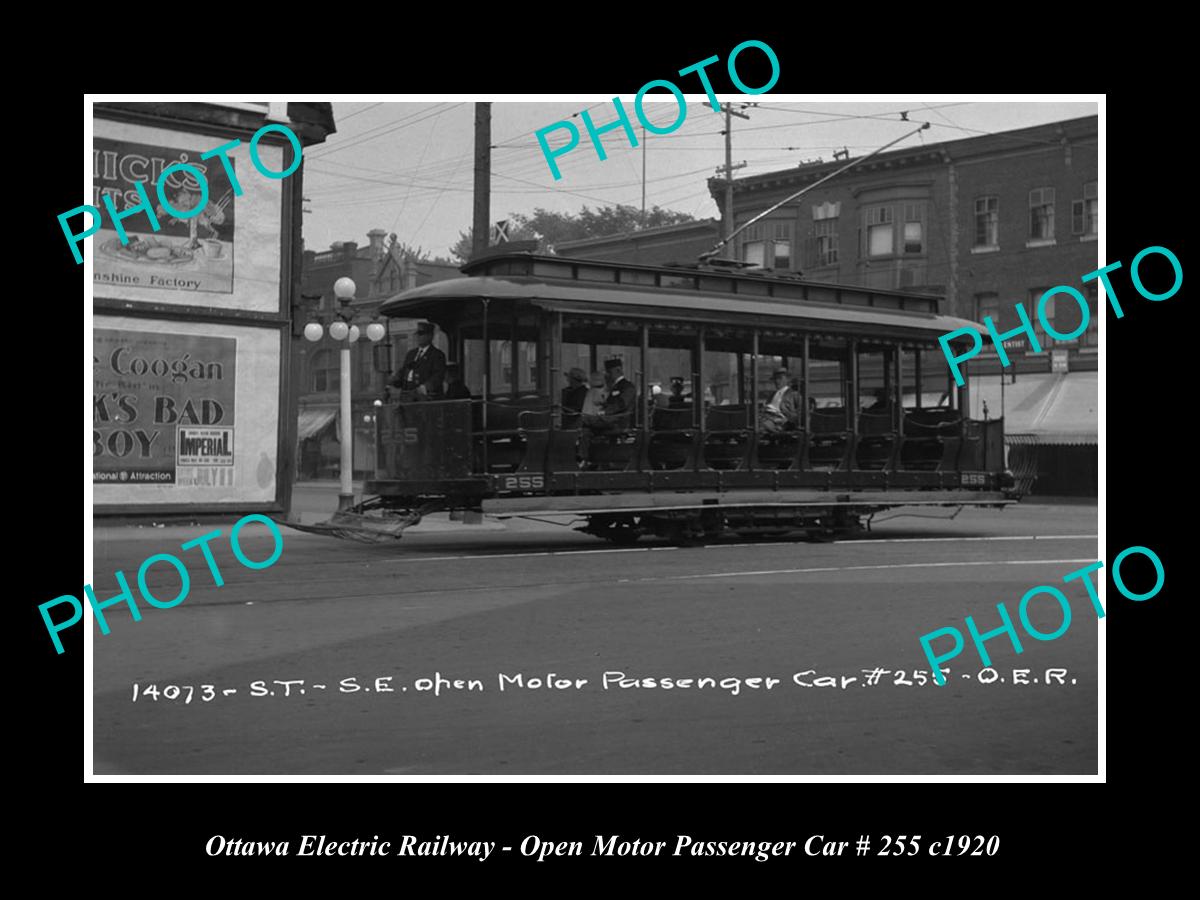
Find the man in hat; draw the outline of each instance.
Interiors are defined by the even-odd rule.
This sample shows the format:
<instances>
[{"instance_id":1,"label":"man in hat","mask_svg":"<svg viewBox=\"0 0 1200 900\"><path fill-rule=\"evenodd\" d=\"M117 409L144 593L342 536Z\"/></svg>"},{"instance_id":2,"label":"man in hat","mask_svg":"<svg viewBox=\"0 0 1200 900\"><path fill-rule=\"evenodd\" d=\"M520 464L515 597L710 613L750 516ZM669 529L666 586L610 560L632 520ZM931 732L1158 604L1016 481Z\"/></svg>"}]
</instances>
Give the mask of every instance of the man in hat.
<instances>
[{"instance_id":1,"label":"man in hat","mask_svg":"<svg viewBox=\"0 0 1200 900\"><path fill-rule=\"evenodd\" d=\"M636 390L633 384L624 378L622 359L615 357L605 361L605 372L604 379L606 390L599 416L585 415L581 417L582 427L579 444L579 452L582 466L591 467L590 454L591 436L624 432L630 427L632 413L636 403Z\"/></svg>"},{"instance_id":2,"label":"man in hat","mask_svg":"<svg viewBox=\"0 0 1200 900\"><path fill-rule=\"evenodd\" d=\"M668 404L670 408L680 408L692 405L690 399L685 397L683 393L684 385L684 378L681 376L672 376L670 380L670 394Z\"/></svg>"},{"instance_id":3,"label":"man in hat","mask_svg":"<svg viewBox=\"0 0 1200 900\"><path fill-rule=\"evenodd\" d=\"M416 335L417 345L408 352L402 366L389 384L401 389L401 400L441 399L446 363L445 355L433 343L435 327L432 323L422 322L417 325Z\"/></svg>"},{"instance_id":4,"label":"man in hat","mask_svg":"<svg viewBox=\"0 0 1200 900\"><path fill-rule=\"evenodd\" d=\"M618 356L605 360L606 380L609 390L604 405L603 413L613 421L613 425L622 429L629 426L628 415L633 411L636 400L636 387L623 375L623 362Z\"/></svg>"},{"instance_id":5,"label":"man in hat","mask_svg":"<svg viewBox=\"0 0 1200 900\"><path fill-rule=\"evenodd\" d=\"M773 433L797 429L800 418L800 397L794 381L790 377L787 369L781 367L775 371L773 376L776 392L764 408L760 419L760 423L764 432Z\"/></svg>"},{"instance_id":6,"label":"man in hat","mask_svg":"<svg viewBox=\"0 0 1200 900\"><path fill-rule=\"evenodd\" d=\"M461 379L461 368L459 364L451 361L446 363L446 381L444 399L451 400L470 399L471 395L470 390Z\"/></svg>"}]
</instances>

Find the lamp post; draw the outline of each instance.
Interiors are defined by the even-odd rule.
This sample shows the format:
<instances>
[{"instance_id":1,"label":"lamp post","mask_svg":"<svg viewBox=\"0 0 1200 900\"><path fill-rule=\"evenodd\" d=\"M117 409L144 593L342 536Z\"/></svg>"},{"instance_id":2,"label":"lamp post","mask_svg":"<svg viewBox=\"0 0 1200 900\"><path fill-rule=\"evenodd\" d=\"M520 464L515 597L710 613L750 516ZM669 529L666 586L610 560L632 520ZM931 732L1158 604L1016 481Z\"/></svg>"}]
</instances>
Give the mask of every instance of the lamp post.
<instances>
[{"instance_id":1,"label":"lamp post","mask_svg":"<svg viewBox=\"0 0 1200 900\"><path fill-rule=\"evenodd\" d=\"M341 424L340 467L340 487L338 499L338 511L344 510L354 506L353 483L353 432L351 394L351 346L360 339L361 333L359 326L353 323L354 314L350 307L356 291L355 281L348 277L340 277L335 283L333 289L340 307L335 312L336 319L328 325L328 334L334 341L344 342L340 352L340 375L339 379L340 399L339 419ZM324 329L320 322L310 322L305 326L304 337L315 343L323 337ZM367 337L373 342L380 340L386 331L382 324L374 322L366 327Z\"/></svg>"}]
</instances>

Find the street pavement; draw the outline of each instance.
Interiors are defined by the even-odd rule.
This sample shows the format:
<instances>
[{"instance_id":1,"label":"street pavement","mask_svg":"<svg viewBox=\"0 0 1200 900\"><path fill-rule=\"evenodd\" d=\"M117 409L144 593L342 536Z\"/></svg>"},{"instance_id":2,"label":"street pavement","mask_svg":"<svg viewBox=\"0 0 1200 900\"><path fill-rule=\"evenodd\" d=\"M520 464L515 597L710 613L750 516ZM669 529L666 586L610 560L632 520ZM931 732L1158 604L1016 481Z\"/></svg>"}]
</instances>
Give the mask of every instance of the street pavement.
<instances>
[{"instance_id":1,"label":"street pavement","mask_svg":"<svg viewBox=\"0 0 1200 900\"><path fill-rule=\"evenodd\" d=\"M181 555L191 571L191 594L178 606L162 610L141 603L143 619L135 623L124 606L109 609L110 635L94 629L94 771L98 774L1091 774L1097 769L1097 619L1080 585L1063 586L1075 613L1068 631L1055 641L1035 641L1017 626L1025 651L1018 656L1003 635L986 642L995 671L985 671L969 640L943 687L932 684L918 636L973 616L982 632L1000 625L996 604L1004 601L1015 623L1021 595L1099 558L1094 504L1030 504L1004 510L922 511L919 517L881 513L868 536L835 543L729 540L706 546L678 548L653 539L622 549L554 524L516 521L470 525L430 519L393 544L369 546L284 529L282 555L269 569L249 570L233 559L227 524L95 528L94 586L101 600L119 592L113 571L123 570L133 585L140 561L157 552ZM223 535L211 544L224 584L217 588L198 550L180 551L179 544L217 528ZM1044 595L1030 605L1031 623L1047 634L1062 622L1058 605ZM241 535L249 559L267 559L274 543L264 526L250 524ZM178 575L162 563L148 573L149 589L166 600L178 594ZM336 506L336 490L311 486L296 496L301 512ZM709 681L665 688L664 678Z\"/></svg>"}]
</instances>

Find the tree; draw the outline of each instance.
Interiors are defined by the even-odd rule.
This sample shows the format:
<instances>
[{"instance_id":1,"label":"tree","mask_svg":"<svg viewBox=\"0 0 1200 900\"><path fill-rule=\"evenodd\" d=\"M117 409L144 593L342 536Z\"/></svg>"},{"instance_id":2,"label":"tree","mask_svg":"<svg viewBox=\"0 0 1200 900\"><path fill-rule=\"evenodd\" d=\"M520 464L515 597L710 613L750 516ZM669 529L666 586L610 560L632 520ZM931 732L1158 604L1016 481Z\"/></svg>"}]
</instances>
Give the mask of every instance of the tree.
<instances>
[{"instance_id":1,"label":"tree","mask_svg":"<svg viewBox=\"0 0 1200 900\"><path fill-rule=\"evenodd\" d=\"M646 211L644 222L640 209L626 204L593 209L584 206L578 214L552 212L542 208L536 208L531 215L509 214L509 240L538 240L540 252L545 252L561 242L614 235L638 230L643 227L650 228L695 221L695 216L660 208L656 206ZM458 259L464 261L470 257L472 245L472 230L460 233L460 239L449 251Z\"/></svg>"}]
</instances>

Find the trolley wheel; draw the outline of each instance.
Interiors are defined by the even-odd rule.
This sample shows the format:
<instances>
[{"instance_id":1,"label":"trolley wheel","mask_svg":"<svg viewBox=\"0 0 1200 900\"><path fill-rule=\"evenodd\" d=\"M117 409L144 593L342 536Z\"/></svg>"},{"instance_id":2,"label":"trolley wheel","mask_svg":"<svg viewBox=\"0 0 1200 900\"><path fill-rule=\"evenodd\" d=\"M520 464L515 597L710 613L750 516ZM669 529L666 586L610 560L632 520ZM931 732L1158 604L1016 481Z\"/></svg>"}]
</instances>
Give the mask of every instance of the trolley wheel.
<instances>
[{"instance_id":1,"label":"trolley wheel","mask_svg":"<svg viewBox=\"0 0 1200 900\"><path fill-rule=\"evenodd\" d=\"M632 516L625 517L594 517L589 523L587 531L611 543L624 546L636 543L642 534L642 529Z\"/></svg>"},{"instance_id":2,"label":"trolley wheel","mask_svg":"<svg viewBox=\"0 0 1200 900\"><path fill-rule=\"evenodd\" d=\"M641 535L640 529L634 526L614 524L602 534L602 537L612 543L623 546L635 544L639 539Z\"/></svg>"}]
</instances>

